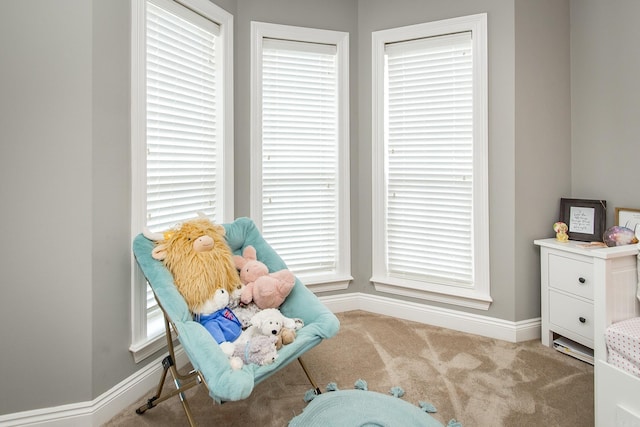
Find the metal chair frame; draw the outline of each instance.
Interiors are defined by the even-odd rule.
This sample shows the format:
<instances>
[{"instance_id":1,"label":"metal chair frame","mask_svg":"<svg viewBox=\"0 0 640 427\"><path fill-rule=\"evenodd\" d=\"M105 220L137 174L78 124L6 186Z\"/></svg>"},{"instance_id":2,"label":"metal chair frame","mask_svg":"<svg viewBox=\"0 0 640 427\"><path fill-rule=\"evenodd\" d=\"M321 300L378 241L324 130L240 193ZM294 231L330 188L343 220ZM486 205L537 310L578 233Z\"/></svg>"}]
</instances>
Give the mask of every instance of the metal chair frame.
<instances>
[{"instance_id":1,"label":"metal chair frame","mask_svg":"<svg viewBox=\"0 0 640 427\"><path fill-rule=\"evenodd\" d=\"M143 414L148 410L153 408L160 403L177 395L179 396L186 416L191 427L196 426L194 417L184 392L193 387L202 384L206 386L206 382L203 377L197 370L193 370L185 374L180 373L175 363L176 358L175 354L174 339L172 335L172 329L176 334L177 337L178 331L170 320L160 302L154 292L154 296L163 314L165 325L165 335L169 354L162 361L163 371L155 394L143 405L137 408L135 412L139 415ZM297 358L316 395L322 394L315 381L311 376L305 365L300 357ZM164 390L164 387L168 373L170 372L176 389L168 391Z\"/></svg>"}]
</instances>

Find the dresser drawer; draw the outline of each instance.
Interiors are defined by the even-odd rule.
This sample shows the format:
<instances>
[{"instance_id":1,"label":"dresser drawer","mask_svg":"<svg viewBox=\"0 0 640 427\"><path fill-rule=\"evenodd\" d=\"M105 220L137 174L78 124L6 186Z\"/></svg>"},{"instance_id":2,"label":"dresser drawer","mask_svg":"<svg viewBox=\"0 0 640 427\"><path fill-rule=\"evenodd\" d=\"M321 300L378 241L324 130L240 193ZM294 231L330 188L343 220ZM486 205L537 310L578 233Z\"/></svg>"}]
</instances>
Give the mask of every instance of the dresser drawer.
<instances>
[{"instance_id":1,"label":"dresser drawer","mask_svg":"<svg viewBox=\"0 0 640 427\"><path fill-rule=\"evenodd\" d=\"M548 257L549 264L548 277L550 287L562 290L588 299L593 300L593 263L582 261L572 258L552 253Z\"/></svg>"},{"instance_id":2,"label":"dresser drawer","mask_svg":"<svg viewBox=\"0 0 640 427\"><path fill-rule=\"evenodd\" d=\"M594 312L593 303L587 302L562 293L549 290L549 322L552 324L579 335L587 339L592 342L594 334Z\"/></svg>"}]
</instances>

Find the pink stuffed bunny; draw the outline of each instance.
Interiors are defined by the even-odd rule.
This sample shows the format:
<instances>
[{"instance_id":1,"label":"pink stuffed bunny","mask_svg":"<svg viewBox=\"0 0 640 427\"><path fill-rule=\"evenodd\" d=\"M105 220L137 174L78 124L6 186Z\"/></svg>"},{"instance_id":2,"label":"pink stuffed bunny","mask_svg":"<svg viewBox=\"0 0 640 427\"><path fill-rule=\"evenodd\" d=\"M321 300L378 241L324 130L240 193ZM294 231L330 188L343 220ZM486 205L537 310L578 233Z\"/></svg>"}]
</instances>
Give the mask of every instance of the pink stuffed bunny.
<instances>
[{"instance_id":1,"label":"pink stuffed bunny","mask_svg":"<svg viewBox=\"0 0 640 427\"><path fill-rule=\"evenodd\" d=\"M242 303L247 304L253 301L260 309L277 308L282 304L291 291L295 283L295 276L288 270L283 270L269 274L268 268L265 264L257 260L256 251L253 246L246 246L243 252L243 256L235 255L233 257L236 267L240 272L240 279L244 286L240 299Z\"/></svg>"}]
</instances>

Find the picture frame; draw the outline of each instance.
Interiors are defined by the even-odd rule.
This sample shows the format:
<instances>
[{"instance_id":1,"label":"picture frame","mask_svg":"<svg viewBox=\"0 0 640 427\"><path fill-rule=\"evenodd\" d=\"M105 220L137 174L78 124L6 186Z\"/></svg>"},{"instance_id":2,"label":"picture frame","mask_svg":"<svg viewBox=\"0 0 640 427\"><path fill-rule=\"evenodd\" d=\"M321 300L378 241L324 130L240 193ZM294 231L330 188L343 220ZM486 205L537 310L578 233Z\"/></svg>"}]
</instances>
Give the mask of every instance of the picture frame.
<instances>
[{"instance_id":1,"label":"picture frame","mask_svg":"<svg viewBox=\"0 0 640 427\"><path fill-rule=\"evenodd\" d=\"M630 229L635 231L636 236L640 241L640 209L635 208L615 207L615 225L622 226Z\"/></svg>"},{"instance_id":2,"label":"picture frame","mask_svg":"<svg viewBox=\"0 0 640 427\"><path fill-rule=\"evenodd\" d=\"M561 198L560 205L560 221L566 223L568 227L568 235L570 240L593 242L602 242L605 229L606 219L606 201L604 200Z\"/></svg>"}]
</instances>

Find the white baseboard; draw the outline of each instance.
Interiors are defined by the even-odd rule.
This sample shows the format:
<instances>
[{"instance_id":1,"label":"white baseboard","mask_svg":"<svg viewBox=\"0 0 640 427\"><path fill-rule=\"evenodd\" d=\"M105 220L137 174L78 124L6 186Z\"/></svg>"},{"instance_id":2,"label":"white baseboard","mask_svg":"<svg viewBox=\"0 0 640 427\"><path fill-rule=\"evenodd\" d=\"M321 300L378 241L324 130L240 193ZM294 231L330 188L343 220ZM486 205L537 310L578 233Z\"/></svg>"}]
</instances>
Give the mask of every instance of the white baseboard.
<instances>
[{"instance_id":1,"label":"white baseboard","mask_svg":"<svg viewBox=\"0 0 640 427\"><path fill-rule=\"evenodd\" d=\"M4 415L0 415L0 427L19 426L65 427L76 427L99 426L105 423L127 407L155 388L158 384L163 369L161 361L166 356L162 356L139 370L110 389L92 401L83 402ZM180 368L187 364L188 360L181 347L176 345L176 366Z\"/></svg>"},{"instance_id":2,"label":"white baseboard","mask_svg":"<svg viewBox=\"0 0 640 427\"><path fill-rule=\"evenodd\" d=\"M541 324L540 318L517 322L512 322L480 315L404 301L386 297L361 293L344 294L318 297L332 312L341 312L360 310L465 332L512 342L518 342L540 338ZM162 370L162 357L150 363L92 401L78 403L34 410L0 416L0 427L28 426L57 427L81 427L102 425L157 386ZM176 365L180 368L187 364L188 360L181 347L176 346Z\"/></svg>"},{"instance_id":3,"label":"white baseboard","mask_svg":"<svg viewBox=\"0 0 640 427\"><path fill-rule=\"evenodd\" d=\"M382 296L360 293L350 293L330 296L319 296L320 300L333 312L342 312L354 310L361 310L455 330L512 342L519 342L541 338L541 319L537 318L523 321L515 322L464 312L417 303L404 301Z\"/></svg>"}]
</instances>

